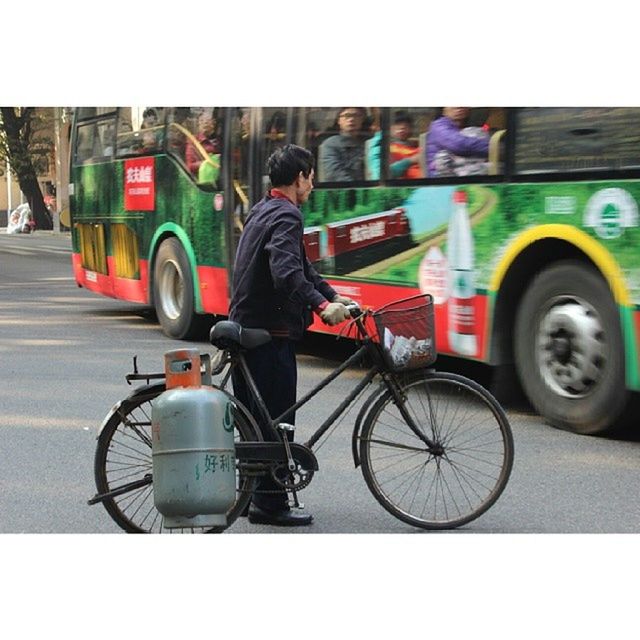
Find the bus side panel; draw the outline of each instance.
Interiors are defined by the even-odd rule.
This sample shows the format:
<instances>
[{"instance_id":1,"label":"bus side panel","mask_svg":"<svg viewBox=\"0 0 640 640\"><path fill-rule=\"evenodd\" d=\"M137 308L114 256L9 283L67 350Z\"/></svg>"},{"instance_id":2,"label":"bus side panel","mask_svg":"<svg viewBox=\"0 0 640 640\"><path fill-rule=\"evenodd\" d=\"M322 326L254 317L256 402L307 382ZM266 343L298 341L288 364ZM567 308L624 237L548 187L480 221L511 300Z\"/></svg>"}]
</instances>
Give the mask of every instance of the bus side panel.
<instances>
[{"instance_id":1,"label":"bus side panel","mask_svg":"<svg viewBox=\"0 0 640 640\"><path fill-rule=\"evenodd\" d=\"M75 278L77 284L91 291L110 297L116 297L111 276L99 273L86 269L82 265L82 258L80 253L72 253L72 261Z\"/></svg>"},{"instance_id":2,"label":"bus side panel","mask_svg":"<svg viewBox=\"0 0 640 640\"><path fill-rule=\"evenodd\" d=\"M534 276L553 262L569 258L580 259L592 264L608 284L619 311L624 343L624 354L627 363L626 384L629 389L640 390L638 313L640 298L640 271L637 248L640 243L640 228L638 224L638 207L640 203L640 182L633 180L588 181L512 184L504 188L499 206L500 218L495 226L495 241L484 261L494 266L488 287L492 296L499 296L505 282L511 274L511 266L519 261L520 256L525 256L517 273L517 292L511 288L512 298L508 300L510 313L514 313L520 296ZM547 247L543 252L536 250L537 245ZM503 228L511 232L505 236Z\"/></svg>"},{"instance_id":3,"label":"bus side panel","mask_svg":"<svg viewBox=\"0 0 640 640\"><path fill-rule=\"evenodd\" d=\"M148 261L145 259L139 259L139 267L140 279L125 278L113 276L113 288L115 297L125 300L146 304L149 302L148 280ZM114 257L109 256L107 259L110 273L116 274Z\"/></svg>"},{"instance_id":4,"label":"bus side panel","mask_svg":"<svg viewBox=\"0 0 640 640\"><path fill-rule=\"evenodd\" d=\"M420 294L421 290L416 287L400 287L396 284L383 284L370 282L337 280L332 280L329 276L328 281L335 290L345 296L352 298L362 306L369 307L376 309L396 300ZM475 297L475 308L477 323L478 351L479 355L476 359L483 360L487 355L487 326L489 310L489 299L487 295L480 293ZM436 348L439 353L450 355L456 355L449 342L448 333L448 302L435 306L435 320ZM323 323L318 316L314 313L314 322L310 330L324 333L337 334L344 330L343 326L329 327Z\"/></svg>"},{"instance_id":5,"label":"bus side panel","mask_svg":"<svg viewBox=\"0 0 640 640\"><path fill-rule=\"evenodd\" d=\"M640 391L640 354L638 348L640 344L640 309L638 308L632 311L634 334L632 339L627 340L628 364L628 370L627 381L629 388L635 391Z\"/></svg>"},{"instance_id":6,"label":"bus side panel","mask_svg":"<svg viewBox=\"0 0 640 640\"><path fill-rule=\"evenodd\" d=\"M78 284L96 293L143 304L150 303L150 252L152 239L159 228L168 223L184 230L192 248L196 271L201 283L196 302L197 307L208 313L222 313L226 311L228 294L225 250L224 215L213 208L214 193L199 189L180 166L170 157L159 155L153 158L155 170L155 208L150 211L126 211L123 197L125 160L74 167L75 194L74 199L74 224L103 225L104 229L107 274L101 274L83 268L81 262L79 233L75 227L73 232L74 274ZM139 258L138 279L116 277L112 227L114 223L127 225L137 237Z\"/></svg>"},{"instance_id":7,"label":"bus side panel","mask_svg":"<svg viewBox=\"0 0 640 640\"><path fill-rule=\"evenodd\" d=\"M500 187L477 185L452 186L435 185L315 190L303 210L306 230L314 229L314 240L319 234L320 256L316 266L338 291L362 304L376 308L395 300L422 292L433 294L434 298L437 348L440 353L457 355L483 361L487 359L491 307L487 296L488 264L484 257L495 247L492 228L473 246L473 238L458 238L459 248L453 253L456 257L466 250L470 254L457 259L465 264L448 265L448 229L455 209L454 193L463 189L467 194L467 214L471 228L499 215ZM461 311L474 316L466 325L473 326L472 349L466 348L462 354L458 331L450 331L450 317L460 318ZM461 270L471 274L471 287L467 287L467 298L452 297L451 288ZM333 333L316 319L311 330Z\"/></svg>"},{"instance_id":8,"label":"bus side panel","mask_svg":"<svg viewBox=\"0 0 640 640\"><path fill-rule=\"evenodd\" d=\"M226 268L206 266L199 266L197 270L200 283L200 287L202 306L203 312L211 314L227 315L229 306L228 299L228 273Z\"/></svg>"}]
</instances>

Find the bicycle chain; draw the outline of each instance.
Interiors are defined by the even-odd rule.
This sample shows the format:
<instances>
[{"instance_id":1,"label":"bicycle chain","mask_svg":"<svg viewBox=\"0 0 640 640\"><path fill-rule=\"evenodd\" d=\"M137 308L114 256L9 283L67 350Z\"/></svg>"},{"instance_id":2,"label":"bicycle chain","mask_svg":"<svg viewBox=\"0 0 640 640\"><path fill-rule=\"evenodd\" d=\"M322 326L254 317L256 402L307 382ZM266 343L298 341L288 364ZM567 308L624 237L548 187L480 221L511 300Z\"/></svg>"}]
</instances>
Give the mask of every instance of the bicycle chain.
<instances>
[{"instance_id":1,"label":"bicycle chain","mask_svg":"<svg viewBox=\"0 0 640 640\"><path fill-rule=\"evenodd\" d=\"M265 465L265 469L257 470L253 464L249 470L242 471L242 464L240 463L237 468L246 476L251 477L263 477L268 472L274 481L282 487L281 489L271 490L255 490L251 491L241 490L241 492L248 493L275 494L280 494L283 490L288 491L299 491L307 487L312 481L314 474L314 470L305 470L302 474L297 468L295 472L302 479L292 484L285 483L274 475L273 470L280 468L284 469L290 473L284 464L272 466Z\"/></svg>"},{"instance_id":2,"label":"bicycle chain","mask_svg":"<svg viewBox=\"0 0 640 640\"><path fill-rule=\"evenodd\" d=\"M301 470L298 465L292 473L284 464L281 464L271 468L271 476L277 484L287 491L299 491L308 486L313 478L314 472L313 470ZM292 476L300 479L293 482L289 482L280 478L276 475L278 470L284 470L287 478Z\"/></svg>"}]
</instances>

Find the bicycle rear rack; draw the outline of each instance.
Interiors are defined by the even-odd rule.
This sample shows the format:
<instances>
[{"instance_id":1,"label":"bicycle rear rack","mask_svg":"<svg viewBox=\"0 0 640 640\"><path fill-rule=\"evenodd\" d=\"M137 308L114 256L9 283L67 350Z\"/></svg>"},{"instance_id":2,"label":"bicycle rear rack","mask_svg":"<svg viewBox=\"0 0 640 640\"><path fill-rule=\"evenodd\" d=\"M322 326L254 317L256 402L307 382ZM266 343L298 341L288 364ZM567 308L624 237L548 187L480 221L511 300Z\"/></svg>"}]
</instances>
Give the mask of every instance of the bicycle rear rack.
<instances>
[{"instance_id":1,"label":"bicycle rear rack","mask_svg":"<svg viewBox=\"0 0 640 640\"><path fill-rule=\"evenodd\" d=\"M138 369L137 356L136 354L133 358L133 372L125 376L126 383L130 385L132 381L144 380L148 385L151 380L164 380L166 377L164 372L158 373L140 373ZM212 380L211 361L211 355L204 353L200 355L202 366L201 375L202 373L202 385L210 385Z\"/></svg>"}]
</instances>

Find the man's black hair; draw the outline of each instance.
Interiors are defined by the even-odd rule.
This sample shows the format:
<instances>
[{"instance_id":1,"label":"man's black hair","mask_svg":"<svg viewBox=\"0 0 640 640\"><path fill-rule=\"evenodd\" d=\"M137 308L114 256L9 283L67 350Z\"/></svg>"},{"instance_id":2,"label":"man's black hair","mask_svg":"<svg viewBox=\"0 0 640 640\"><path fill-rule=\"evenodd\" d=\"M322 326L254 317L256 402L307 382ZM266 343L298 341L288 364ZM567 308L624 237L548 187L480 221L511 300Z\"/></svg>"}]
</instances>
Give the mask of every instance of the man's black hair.
<instances>
[{"instance_id":1,"label":"man's black hair","mask_svg":"<svg viewBox=\"0 0 640 640\"><path fill-rule=\"evenodd\" d=\"M312 153L305 148L292 144L289 144L277 149L272 153L267 162L267 169L272 187L289 186L293 184L301 172L305 178L308 178L314 166L314 157Z\"/></svg>"},{"instance_id":2,"label":"man's black hair","mask_svg":"<svg viewBox=\"0 0 640 640\"><path fill-rule=\"evenodd\" d=\"M406 123L411 126L413 125L413 119L411 115L406 111L399 110L395 112L394 117L394 124Z\"/></svg>"}]
</instances>

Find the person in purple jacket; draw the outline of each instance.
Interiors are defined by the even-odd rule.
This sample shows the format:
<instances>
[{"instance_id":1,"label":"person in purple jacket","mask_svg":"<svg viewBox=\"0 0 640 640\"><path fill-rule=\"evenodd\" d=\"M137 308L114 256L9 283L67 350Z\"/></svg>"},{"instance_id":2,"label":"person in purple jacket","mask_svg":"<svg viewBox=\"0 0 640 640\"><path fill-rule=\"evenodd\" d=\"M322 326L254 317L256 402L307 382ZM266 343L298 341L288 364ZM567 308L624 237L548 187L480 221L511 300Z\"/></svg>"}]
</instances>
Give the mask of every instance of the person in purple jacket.
<instances>
[{"instance_id":1,"label":"person in purple jacket","mask_svg":"<svg viewBox=\"0 0 640 640\"><path fill-rule=\"evenodd\" d=\"M441 167L445 165L455 165L455 158L471 158L484 164L488 157L489 139L487 134L480 137L474 137L463 132L463 128L471 110L467 107L444 107L442 116L432 122L427 135L427 171L429 177L438 177L443 175ZM462 172L459 174L452 168L446 175L464 175ZM449 157L453 161L443 164L442 159Z\"/></svg>"}]
</instances>

